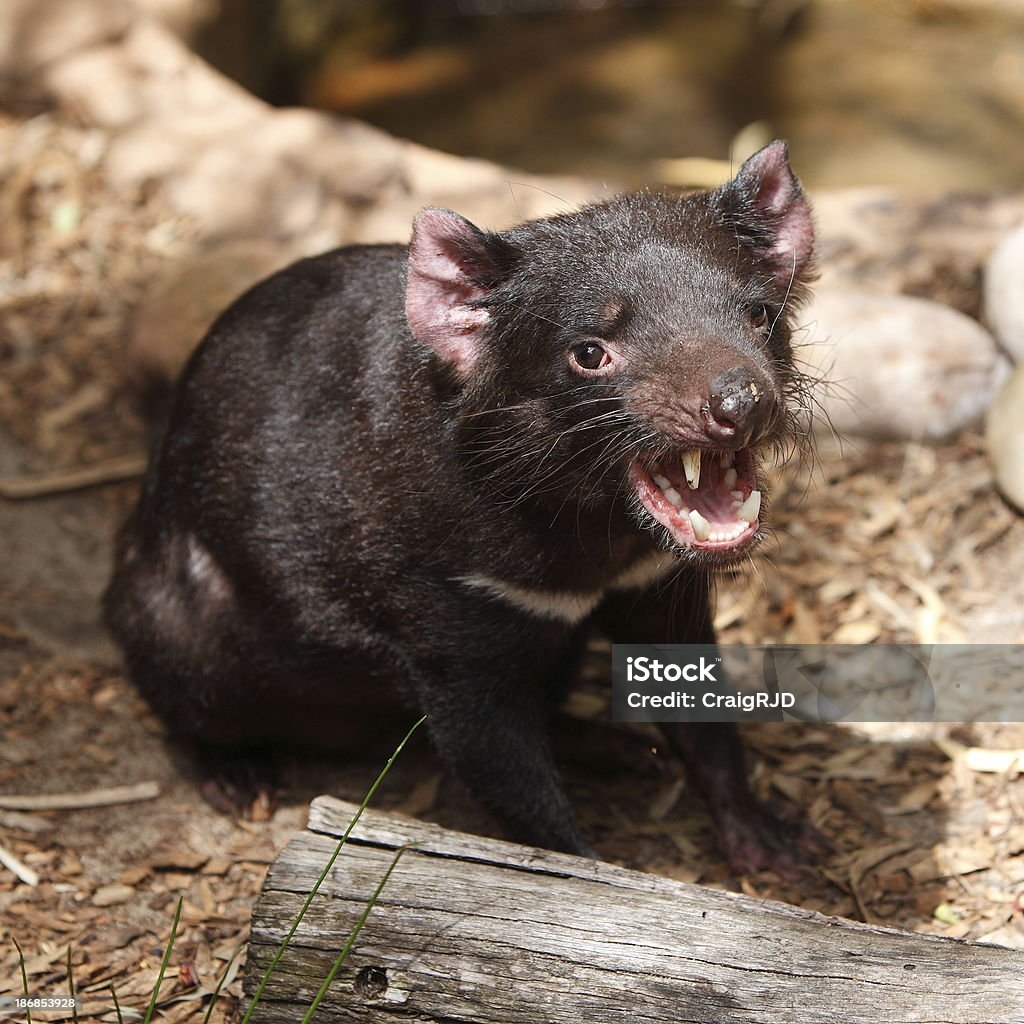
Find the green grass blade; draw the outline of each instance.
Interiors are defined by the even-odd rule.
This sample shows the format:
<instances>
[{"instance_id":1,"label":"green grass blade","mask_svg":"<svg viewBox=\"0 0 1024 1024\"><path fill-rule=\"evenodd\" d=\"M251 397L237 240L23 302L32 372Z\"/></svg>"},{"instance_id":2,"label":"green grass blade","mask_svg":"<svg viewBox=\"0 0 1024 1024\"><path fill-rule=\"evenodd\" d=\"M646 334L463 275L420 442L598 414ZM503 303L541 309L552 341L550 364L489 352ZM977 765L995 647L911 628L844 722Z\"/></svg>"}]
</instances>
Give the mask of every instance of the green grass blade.
<instances>
[{"instance_id":1,"label":"green grass blade","mask_svg":"<svg viewBox=\"0 0 1024 1024\"><path fill-rule=\"evenodd\" d=\"M221 989L230 973L232 965L244 947L244 943L235 950L230 958L220 976L211 995L211 999L204 1016L202 1024L209 1024L210 1019L214 1008L218 1000Z\"/></svg>"},{"instance_id":2,"label":"green grass blade","mask_svg":"<svg viewBox=\"0 0 1024 1024\"><path fill-rule=\"evenodd\" d=\"M413 725L399 744L367 792L356 813L351 820L335 849L304 902L268 966L263 974L247 1010L240 1024L249 1024L252 1015L262 996L271 977L321 886L341 852L355 826L381 783L413 734L425 720L427 716L423 716Z\"/></svg>"},{"instance_id":3,"label":"green grass blade","mask_svg":"<svg viewBox=\"0 0 1024 1024\"><path fill-rule=\"evenodd\" d=\"M301 1024L308 1024L323 998L326 994L349 953L354 943L403 853L410 847L404 846L397 850L390 864L352 930L345 945L336 959L302 1020Z\"/></svg>"},{"instance_id":4,"label":"green grass blade","mask_svg":"<svg viewBox=\"0 0 1024 1024\"><path fill-rule=\"evenodd\" d=\"M143 1024L149 1024L155 1012L159 993L170 958L177 932L183 905L183 897L179 897L168 941L162 959L158 975L146 1013L143 1020Z\"/></svg>"},{"instance_id":5,"label":"green grass blade","mask_svg":"<svg viewBox=\"0 0 1024 1024\"><path fill-rule=\"evenodd\" d=\"M26 999L30 998L26 965L24 954L20 945L12 935L12 940L17 950L19 959L19 964L23 987L24 995ZM27 1024L32 1024L32 1017L30 1008L26 1005L26 1018Z\"/></svg>"}]
</instances>

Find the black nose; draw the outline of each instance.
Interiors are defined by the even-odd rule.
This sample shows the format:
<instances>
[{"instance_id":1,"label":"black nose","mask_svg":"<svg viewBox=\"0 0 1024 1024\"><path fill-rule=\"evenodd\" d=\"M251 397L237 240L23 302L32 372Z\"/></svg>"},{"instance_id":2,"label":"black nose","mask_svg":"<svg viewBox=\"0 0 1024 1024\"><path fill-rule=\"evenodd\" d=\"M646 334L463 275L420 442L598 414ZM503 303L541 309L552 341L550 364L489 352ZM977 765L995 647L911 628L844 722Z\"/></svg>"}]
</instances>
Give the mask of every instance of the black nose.
<instances>
[{"instance_id":1,"label":"black nose","mask_svg":"<svg viewBox=\"0 0 1024 1024\"><path fill-rule=\"evenodd\" d=\"M767 384L750 367L741 365L722 372L712 381L709 402L706 408L706 430L713 439L737 447L745 447L760 436L771 419L774 407L774 396Z\"/></svg>"}]
</instances>

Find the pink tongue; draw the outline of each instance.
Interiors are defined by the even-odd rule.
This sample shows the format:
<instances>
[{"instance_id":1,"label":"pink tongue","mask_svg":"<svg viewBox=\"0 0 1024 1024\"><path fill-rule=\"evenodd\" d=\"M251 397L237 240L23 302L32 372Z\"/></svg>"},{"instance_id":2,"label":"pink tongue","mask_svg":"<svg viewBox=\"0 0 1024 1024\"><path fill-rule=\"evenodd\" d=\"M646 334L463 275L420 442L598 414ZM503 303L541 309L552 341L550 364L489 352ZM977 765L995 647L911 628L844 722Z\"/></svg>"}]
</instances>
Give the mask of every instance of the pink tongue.
<instances>
[{"instance_id":1,"label":"pink tongue","mask_svg":"<svg viewBox=\"0 0 1024 1024\"><path fill-rule=\"evenodd\" d=\"M730 525L738 521L733 505L733 497L725 487L724 482L716 486L705 486L703 482L699 489L680 492L686 505L696 510L710 522L725 525Z\"/></svg>"}]
</instances>

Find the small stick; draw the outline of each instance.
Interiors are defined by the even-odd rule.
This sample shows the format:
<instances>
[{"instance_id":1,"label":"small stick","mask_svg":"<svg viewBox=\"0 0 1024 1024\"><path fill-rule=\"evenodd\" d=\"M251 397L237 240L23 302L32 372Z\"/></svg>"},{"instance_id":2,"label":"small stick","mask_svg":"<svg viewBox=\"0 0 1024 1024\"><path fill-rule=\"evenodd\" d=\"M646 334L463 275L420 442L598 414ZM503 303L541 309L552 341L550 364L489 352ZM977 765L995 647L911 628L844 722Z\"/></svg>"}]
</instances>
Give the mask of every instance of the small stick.
<instances>
[{"instance_id":1,"label":"small stick","mask_svg":"<svg viewBox=\"0 0 1024 1024\"><path fill-rule=\"evenodd\" d=\"M38 874L24 864L9 850L0 843L0 863L9 869L19 880L32 887L38 886L39 878Z\"/></svg>"},{"instance_id":2,"label":"small stick","mask_svg":"<svg viewBox=\"0 0 1024 1024\"><path fill-rule=\"evenodd\" d=\"M0 478L0 497L12 500L25 500L59 494L104 484L118 482L140 476L144 473L147 463L146 457L138 455L127 455L72 469L40 474Z\"/></svg>"},{"instance_id":3,"label":"small stick","mask_svg":"<svg viewBox=\"0 0 1024 1024\"><path fill-rule=\"evenodd\" d=\"M89 808L144 801L156 798L160 792L158 784L152 781L131 785L114 787L83 792L58 794L0 796L0 809L34 811Z\"/></svg>"}]
</instances>

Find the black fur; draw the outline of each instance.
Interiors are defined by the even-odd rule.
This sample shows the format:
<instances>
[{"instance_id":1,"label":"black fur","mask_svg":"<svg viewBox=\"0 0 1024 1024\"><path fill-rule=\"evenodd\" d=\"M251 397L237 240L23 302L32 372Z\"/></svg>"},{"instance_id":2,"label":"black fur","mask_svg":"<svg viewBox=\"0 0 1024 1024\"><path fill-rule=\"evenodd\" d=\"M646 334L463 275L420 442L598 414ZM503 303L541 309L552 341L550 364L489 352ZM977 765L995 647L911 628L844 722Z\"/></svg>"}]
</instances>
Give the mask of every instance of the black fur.
<instances>
[{"instance_id":1,"label":"black fur","mask_svg":"<svg viewBox=\"0 0 1024 1024\"><path fill-rule=\"evenodd\" d=\"M135 683L175 732L211 746L239 747L271 738L328 746L391 687L426 712L431 736L444 760L480 799L501 813L519 838L554 848L587 851L548 751L544 723L554 694L561 693L591 622L602 621L615 640L704 642L712 639L707 582L701 559L679 550L679 570L643 592L611 593L593 615L575 624L531 614L460 580L479 575L533 591L597 593L644 557L671 545L666 532L645 514L625 481L628 464L642 451L668 451L708 443L698 413L713 375L738 362L751 366L776 396L778 414L765 430L766 442L785 435L791 409L790 316L807 277L809 252L780 269L772 256L782 222L804 201L782 153L770 169L789 206L758 201L765 173L749 166L718 192L685 197L647 193L623 197L493 235L466 227L460 258L467 273L464 310L486 314L486 326L467 342L474 360L468 370L412 336L406 315L408 249L400 246L353 246L298 263L252 289L217 320L178 384L168 428L153 457L137 507L121 537L105 610ZM763 813L749 797L735 732L722 727L696 735L676 729L672 738L712 797L720 832L738 829L747 843ZM598 381L575 375L566 355L581 338L608 339L629 356L624 372ZM750 310L762 303L775 321L767 333L752 328ZM727 833L722 837L736 864L741 841Z\"/></svg>"}]
</instances>

